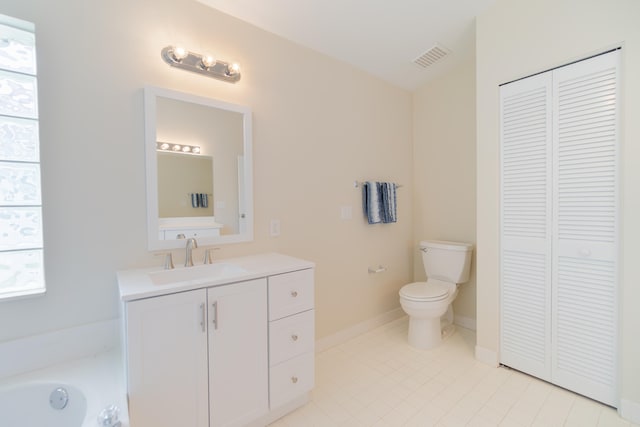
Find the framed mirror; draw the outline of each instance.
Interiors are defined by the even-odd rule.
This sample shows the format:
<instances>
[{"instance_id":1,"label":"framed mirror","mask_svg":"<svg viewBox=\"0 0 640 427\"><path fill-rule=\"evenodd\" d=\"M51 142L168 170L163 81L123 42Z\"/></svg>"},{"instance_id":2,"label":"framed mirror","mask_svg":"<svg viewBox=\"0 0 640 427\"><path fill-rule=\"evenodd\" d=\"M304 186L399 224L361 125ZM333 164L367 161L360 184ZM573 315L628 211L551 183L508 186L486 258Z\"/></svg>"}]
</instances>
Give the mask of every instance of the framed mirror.
<instances>
[{"instance_id":1,"label":"framed mirror","mask_svg":"<svg viewBox=\"0 0 640 427\"><path fill-rule=\"evenodd\" d=\"M252 144L251 110L247 107L157 87L147 86L144 90L145 112L145 136L148 250L172 249L185 247L185 238L195 237L199 245L205 246L253 240Z\"/></svg>"}]
</instances>

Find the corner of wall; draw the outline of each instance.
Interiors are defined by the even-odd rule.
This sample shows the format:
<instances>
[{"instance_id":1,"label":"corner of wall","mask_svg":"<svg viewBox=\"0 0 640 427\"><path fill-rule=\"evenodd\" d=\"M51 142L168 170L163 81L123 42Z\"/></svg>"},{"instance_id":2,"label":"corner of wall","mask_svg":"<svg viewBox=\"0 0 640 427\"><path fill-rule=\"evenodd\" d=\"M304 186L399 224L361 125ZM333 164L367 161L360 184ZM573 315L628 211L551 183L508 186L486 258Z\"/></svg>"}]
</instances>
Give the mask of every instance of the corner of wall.
<instances>
[{"instance_id":1,"label":"corner of wall","mask_svg":"<svg viewBox=\"0 0 640 427\"><path fill-rule=\"evenodd\" d=\"M637 424L640 424L640 403L631 401L626 399L621 399L618 410L619 415L623 418Z\"/></svg>"},{"instance_id":2,"label":"corner of wall","mask_svg":"<svg viewBox=\"0 0 640 427\"><path fill-rule=\"evenodd\" d=\"M479 361L493 367L499 367L498 358L498 354L495 352L477 345L476 344L475 351L475 358Z\"/></svg>"}]
</instances>

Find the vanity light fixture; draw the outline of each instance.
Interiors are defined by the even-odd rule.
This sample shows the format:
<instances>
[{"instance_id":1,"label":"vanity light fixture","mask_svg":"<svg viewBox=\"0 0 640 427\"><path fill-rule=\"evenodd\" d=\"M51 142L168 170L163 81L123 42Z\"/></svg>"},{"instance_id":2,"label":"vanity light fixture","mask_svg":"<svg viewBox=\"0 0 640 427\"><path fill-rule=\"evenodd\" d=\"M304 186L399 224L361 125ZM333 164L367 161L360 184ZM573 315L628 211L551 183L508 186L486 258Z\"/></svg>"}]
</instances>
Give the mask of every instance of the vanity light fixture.
<instances>
[{"instance_id":1,"label":"vanity light fixture","mask_svg":"<svg viewBox=\"0 0 640 427\"><path fill-rule=\"evenodd\" d=\"M172 66L201 74L228 82L234 83L241 79L240 66L236 63L228 63L217 59L210 55L203 55L191 52L179 46L168 46L162 49L161 54L163 60Z\"/></svg>"},{"instance_id":2,"label":"vanity light fixture","mask_svg":"<svg viewBox=\"0 0 640 427\"><path fill-rule=\"evenodd\" d=\"M163 142L156 142L156 149L159 151L174 152L178 153L193 154L200 154L200 147L191 145L179 144Z\"/></svg>"}]
</instances>

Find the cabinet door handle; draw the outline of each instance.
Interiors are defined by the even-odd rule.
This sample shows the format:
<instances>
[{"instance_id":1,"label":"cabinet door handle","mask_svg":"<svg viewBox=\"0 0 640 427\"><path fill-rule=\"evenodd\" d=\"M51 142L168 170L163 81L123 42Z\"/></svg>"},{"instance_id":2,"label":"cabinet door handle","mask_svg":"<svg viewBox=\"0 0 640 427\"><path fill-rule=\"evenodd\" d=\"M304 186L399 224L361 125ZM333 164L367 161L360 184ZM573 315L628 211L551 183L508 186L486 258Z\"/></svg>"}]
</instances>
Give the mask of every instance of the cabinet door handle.
<instances>
[{"instance_id":1,"label":"cabinet door handle","mask_svg":"<svg viewBox=\"0 0 640 427\"><path fill-rule=\"evenodd\" d=\"M298 296L298 292L294 290L295 291L291 291L291 296L294 298Z\"/></svg>"},{"instance_id":2,"label":"cabinet door handle","mask_svg":"<svg viewBox=\"0 0 640 427\"><path fill-rule=\"evenodd\" d=\"M215 301L212 303L212 307L214 311L213 319L212 322L214 326L214 329L217 330L218 328L218 305L217 301Z\"/></svg>"},{"instance_id":3,"label":"cabinet door handle","mask_svg":"<svg viewBox=\"0 0 640 427\"><path fill-rule=\"evenodd\" d=\"M291 382L294 384L296 384L298 381L298 377L296 376L292 376L291 378Z\"/></svg>"},{"instance_id":4,"label":"cabinet door handle","mask_svg":"<svg viewBox=\"0 0 640 427\"><path fill-rule=\"evenodd\" d=\"M298 338L299 338L297 334L292 334L291 337L292 341L294 341L294 342L298 340Z\"/></svg>"},{"instance_id":5,"label":"cabinet door handle","mask_svg":"<svg viewBox=\"0 0 640 427\"><path fill-rule=\"evenodd\" d=\"M205 309L205 304L201 302L200 307L201 315L201 319L200 324L202 332L205 332L206 330L206 325L205 314L206 316Z\"/></svg>"}]
</instances>

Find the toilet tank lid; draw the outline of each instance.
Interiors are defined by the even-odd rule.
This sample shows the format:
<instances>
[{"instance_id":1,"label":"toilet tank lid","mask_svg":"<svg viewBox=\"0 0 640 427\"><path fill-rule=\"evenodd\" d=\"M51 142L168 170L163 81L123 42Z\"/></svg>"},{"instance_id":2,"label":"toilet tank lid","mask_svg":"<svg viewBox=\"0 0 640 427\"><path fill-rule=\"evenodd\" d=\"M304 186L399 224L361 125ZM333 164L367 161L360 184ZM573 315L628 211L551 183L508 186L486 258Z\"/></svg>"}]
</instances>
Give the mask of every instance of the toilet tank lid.
<instances>
[{"instance_id":1,"label":"toilet tank lid","mask_svg":"<svg viewBox=\"0 0 640 427\"><path fill-rule=\"evenodd\" d=\"M433 248L449 250L460 251L465 251L467 252L472 250L474 244L462 242L443 241L435 240L425 240L420 242L420 248Z\"/></svg>"}]
</instances>

